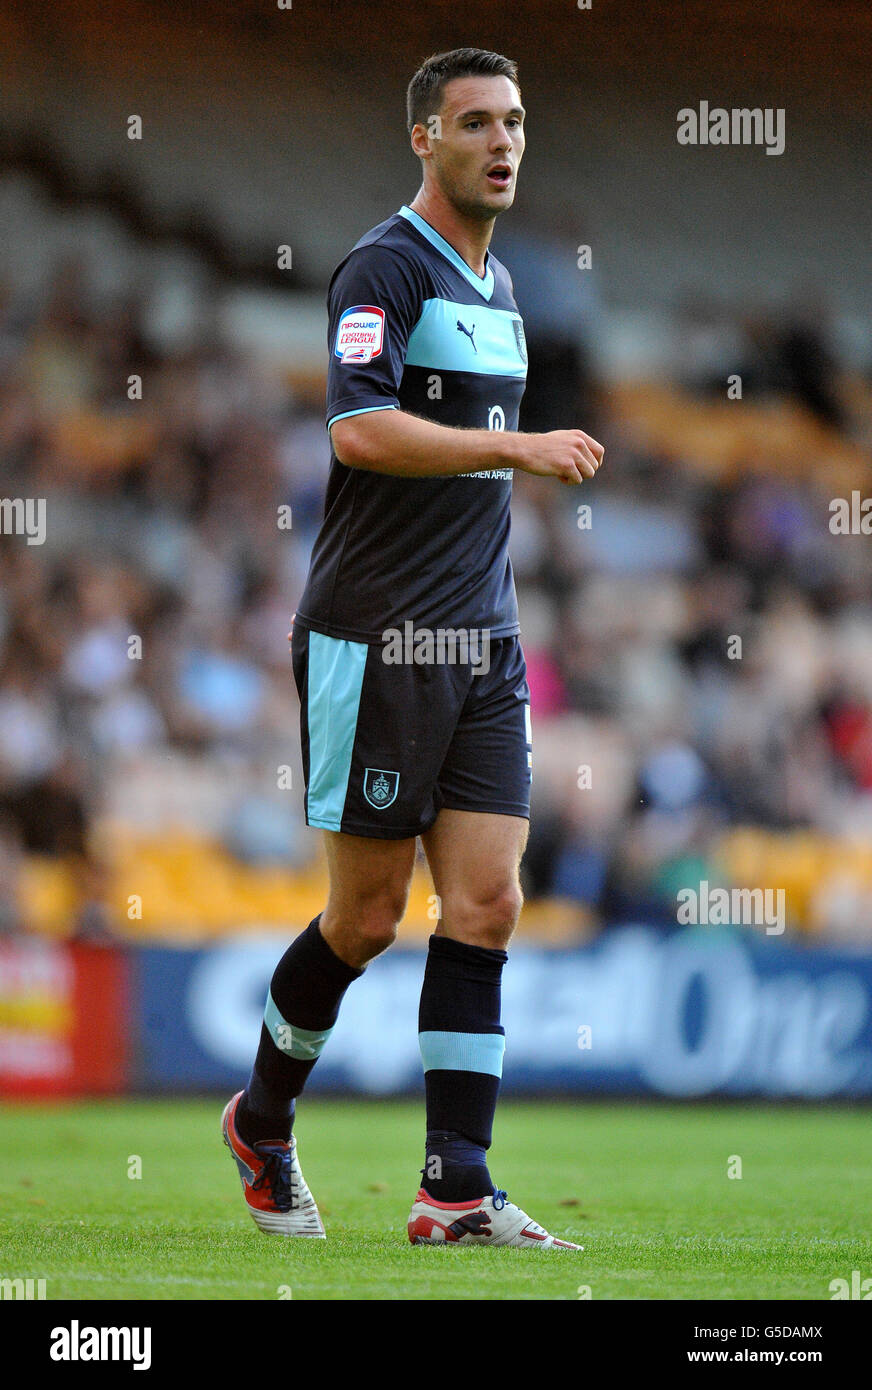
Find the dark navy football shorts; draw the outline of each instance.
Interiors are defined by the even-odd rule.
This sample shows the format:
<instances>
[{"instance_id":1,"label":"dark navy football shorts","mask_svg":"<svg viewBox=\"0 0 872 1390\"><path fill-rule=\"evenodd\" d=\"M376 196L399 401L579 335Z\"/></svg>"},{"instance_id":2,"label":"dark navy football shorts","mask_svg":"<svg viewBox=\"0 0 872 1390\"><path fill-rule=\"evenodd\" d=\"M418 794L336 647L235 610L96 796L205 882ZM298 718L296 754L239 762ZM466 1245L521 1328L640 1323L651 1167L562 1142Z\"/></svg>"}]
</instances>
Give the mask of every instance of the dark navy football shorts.
<instances>
[{"instance_id":1,"label":"dark navy football shorts","mask_svg":"<svg viewBox=\"0 0 872 1390\"><path fill-rule=\"evenodd\" d=\"M386 646L328 637L295 621L292 639L293 672L301 703L301 731L307 825L329 830L384 839L415 837L430 828L442 808L529 817L532 754L529 693L523 652L518 636L494 639L478 648L442 648L442 660L385 662Z\"/></svg>"}]
</instances>

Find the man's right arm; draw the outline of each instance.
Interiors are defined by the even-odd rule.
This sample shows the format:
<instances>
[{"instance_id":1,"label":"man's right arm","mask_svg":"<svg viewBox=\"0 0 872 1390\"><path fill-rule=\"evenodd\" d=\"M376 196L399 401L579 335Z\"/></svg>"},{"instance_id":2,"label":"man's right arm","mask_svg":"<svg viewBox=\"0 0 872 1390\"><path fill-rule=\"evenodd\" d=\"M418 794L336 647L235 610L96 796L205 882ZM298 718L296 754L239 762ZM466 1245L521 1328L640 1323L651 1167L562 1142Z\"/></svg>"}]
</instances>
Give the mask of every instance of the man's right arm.
<instances>
[{"instance_id":1,"label":"man's right arm","mask_svg":"<svg viewBox=\"0 0 872 1390\"><path fill-rule=\"evenodd\" d=\"M511 468L575 484L594 476L603 458L603 447L582 430L559 430L542 433L451 428L396 409L380 409L335 420L330 431L335 455L345 466L405 477L453 476L487 470Z\"/></svg>"}]
</instances>

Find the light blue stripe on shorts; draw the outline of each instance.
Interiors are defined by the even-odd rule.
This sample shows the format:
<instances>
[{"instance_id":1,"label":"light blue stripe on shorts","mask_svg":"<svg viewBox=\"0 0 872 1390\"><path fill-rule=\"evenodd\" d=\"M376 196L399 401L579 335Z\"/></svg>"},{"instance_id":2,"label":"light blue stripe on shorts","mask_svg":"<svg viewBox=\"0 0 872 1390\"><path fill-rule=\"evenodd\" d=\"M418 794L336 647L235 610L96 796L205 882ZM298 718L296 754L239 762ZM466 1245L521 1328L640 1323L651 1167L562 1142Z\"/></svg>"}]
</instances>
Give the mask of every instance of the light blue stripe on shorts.
<instances>
[{"instance_id":1,"label":"light blue stripe on shorts","mask_svg":"<svg viewBox=\"0 0 872 1390\"><path fill-rule=\"evenodd\" d=\"M334 638L309 631L309 650L307 716L309 743L309 780L307 794L307 812L310 826L340 832L350 772L364 673L368 650L367 644Z\"/></svg>"}]
</instances>

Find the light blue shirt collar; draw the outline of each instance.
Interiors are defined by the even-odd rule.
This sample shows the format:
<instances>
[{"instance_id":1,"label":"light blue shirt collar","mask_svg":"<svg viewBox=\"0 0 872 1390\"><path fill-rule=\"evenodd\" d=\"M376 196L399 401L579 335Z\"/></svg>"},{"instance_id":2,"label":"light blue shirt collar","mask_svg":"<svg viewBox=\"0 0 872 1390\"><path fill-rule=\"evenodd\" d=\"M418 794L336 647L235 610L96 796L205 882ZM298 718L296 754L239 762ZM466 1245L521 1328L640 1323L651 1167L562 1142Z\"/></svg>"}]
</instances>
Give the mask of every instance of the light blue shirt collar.
<instances>
[{"instance_id":1,"label":"light blue shirt collar","mask_svg":"<svg viewBox=\"0 0 872 1390\"><path fill-rule=\"evenodd\" d=\"M463 259L451 244L446 240L427 222L416 212L405 204L399 209L399 214L407 219L464 277L470 284L475 289L488 301L492 298L495 286L495 278L490 262L490 253L486 250L486 274L480 278Z\"/></svg>"}]
</instances>

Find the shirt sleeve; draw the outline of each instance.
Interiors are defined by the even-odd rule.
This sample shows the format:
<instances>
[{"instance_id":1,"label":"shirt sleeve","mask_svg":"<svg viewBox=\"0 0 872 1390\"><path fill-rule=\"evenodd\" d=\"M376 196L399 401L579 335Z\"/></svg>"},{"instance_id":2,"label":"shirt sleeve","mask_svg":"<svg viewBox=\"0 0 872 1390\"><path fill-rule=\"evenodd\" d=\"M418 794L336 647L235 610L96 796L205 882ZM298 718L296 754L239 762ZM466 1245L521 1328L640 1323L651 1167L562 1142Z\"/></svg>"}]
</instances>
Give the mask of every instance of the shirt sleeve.
<instances>
[{"instance_id":1,"label":"shirt sleeve","mask_svg":"<svg viewBox=\"0 0 872 1390\"><path fill-rule=\"evenodd\" d=\"M336 272L327 291L329 312L326 428L343 416L386 408L400 408L399 391L410 333L421 314L422 294L413 271L404 257L376 244L352 251Z\"/></svg>"}]
</instances>

